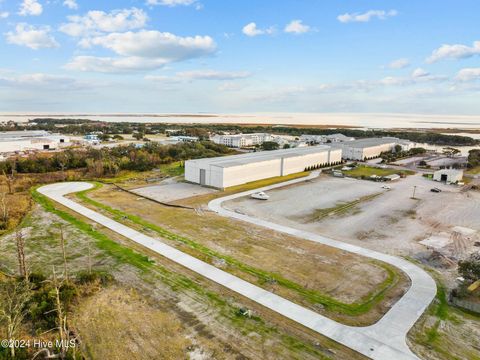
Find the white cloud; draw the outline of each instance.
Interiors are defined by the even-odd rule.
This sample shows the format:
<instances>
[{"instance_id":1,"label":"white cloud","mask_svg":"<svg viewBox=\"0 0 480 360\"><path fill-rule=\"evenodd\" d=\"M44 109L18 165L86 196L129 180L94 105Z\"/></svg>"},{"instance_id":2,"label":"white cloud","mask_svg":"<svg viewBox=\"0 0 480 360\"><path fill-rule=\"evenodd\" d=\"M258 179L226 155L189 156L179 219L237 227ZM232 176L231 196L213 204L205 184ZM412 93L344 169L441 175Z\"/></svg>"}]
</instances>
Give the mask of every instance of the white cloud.
<instances>
[{"instance_id":1,"label":"white cloud","mask_svg":"<svg viewBox=\"0 0 480 360\"><path fill-rule=\"evenodd\" d=\"M8 18L10 14L8 13L10 12L0 12L0 19L4 19Z\"/></svg>"},{"instance_id":2,"label":"white cloud","mask_svg":"<svg viewBox=\"0 0 480 360\"><path fill-rule=\"evenodd\" d=\"M421 68L416 68L418 69L413 70L409 77L386 77L378 81L378 84L386 86L397 86L412 85L429 82L439 82L447 80L447 76L437 75L433 75Z\"/></svg>"},{"instance_id":3,"label":"white cloud","mask_svg":"<svg viewBox=\"0 0 480 360\"><path fill-rule=\"evenodd\" d=\"M25 46L35 50L42 48L54 48L60 46L55 39L50 33L51 30L49 26L35 27L25 23L18 23L15 28L15 32L6 32L6 38L8 43L17 45L21 46Z\"/></svg>"},{"instance_id":4,"label":"white cloud","mask_svg":"<svg viewBox=\"0 0 480 360\"><path fill-rule=\"evenodd\" d=\"M440 47L432 52L431 56L426 59L426 63L433 63L445 59L459 59L468 58L480 54L480 41L475 41L472 47L460 44L455 44L451 45L449 44L445 44Z\"/></svg>"},{"instance_id":5,"label":"white cloud","mask_svg":"<svg viewBox=\"0 0 480 360\"><path fill-rule=\"evenodd\" d=\"M388 17L392 17L398 15L398 11L394 10L387 11L383 10L370 10L364 13L347 13L340 15L336 18L342 23L357 22L369 22L371 19L376 18L383 20L387 19Z\"/></svg>"},{"instance_id":6,"label":"white cloud","mask_svg":"<svg viewBox=\"0 0 480 360\"><path fill-rule=\"evenodd\" d=\"M43 8L41 4L36 0L23 0L23 1L20 6L19 15L24 16L32 15L33 16L37 16L43 13Z\"/></svg>"},{"instance_id":7,"label":"white cloud","mask_svg":"<svg viewBox=\"0 0 480 360\"><path fill-rule=\"evenodd\" d=\"M168 63L206 56L212 54L216 49L216 45L213 39L208 36L180 37L173 34L156 31L149 31L144 30L137 32L113 33L107 35L94 37L89 39L85 39L82 44L89 47L94 46L101 46L116 53L120 57L109 57L77 56L70 63L66 65L67 69L84 71L117 72L151 70L161 67Z\"/></svg>"},{"instance_id":8,"label":"white cloud","mask_svg":"<svg viewBox=\"0 0 480 360\"><path fill-rule=\"evenodd\" d=\"M430 73L421 68L418 68L414 70L411 75L412 77L412 78L416 79L420 78L424 78L430 75Z\"/></svg>"},{"instance_id":9,"label":"white cloud","mask_svg":"<svg viewBox=\"0 0 480 360\"><path fill-rule=\"evenodd\" d=\"M480 68L464 68L459 71L456 76L456 80L463 81L461 82L466 82L476 80L480 80Z\"/></svg>"},{"instance_id":10,"label":"white cloud","mask_svg":"<svg viewBox=\"0 0 480 360\"><path fill-rule=\"evenodd\" d=\"M243 79L252 75L248 72L244 71L238 72L230 72L211 70L195 70L182 72L177 73L176 76L183 79L192 80L228 80Z\"/></svg>"},{"instance_id":11,"label":"white cloud","mask_svg":"<svg viewBox=\"0 0 480 360\"><path fill-rule=\"evenodd\" d=\"M118 73L137 72L150 70L154 70L163 66L168 62L163 59L149 59L138 57L106 57L84 56L76 56L68 63L63 67L68 70L89 72L112 73Z\"/></svg>"},{"instance_id":12,"label":"white cloud","mask_svg":"<svg viewBox=\"0 0 480 360\"><path fill-rule=\"evenodd\" d=\"M147 5L160 5L172 7L180 5L187 6L191 5L197 2L195 1L197 0L147 0Z\"/></svg>"},{"instance_id":13,"label":"white cloud","mask_svg":"<svg viewBox=\"0 0 480 360\"><path fill-rule=\"evenodd\" d=\"M310 26L306 25L302 23L302 20L292 20L290 23L285 26L284 30L287 34L288 33L300 34L308 32L311 30Z\"/></svg>"},{"instance_id":14,"label":"white cloud","mask_svg":"<svg viewBox=\"0 0 480 360\"><path fill-rule=\"evenodd\" d=\"M4 76L0 75L0 86L8 86L16 88L37 89L48 89L65 91L66 90L77 90L82 88L86 88L88 84L79 82L75 79L69 77L39 73L33 73L31 74L24 74L20 75L14 74Z\"/></svg>"},{"instance_id":15,"label":"white cloud","mask_svg":"<svg viewBox=\"0 0 480 360\"><path fill-rule=\"evenodd\" d=\"M400 59L395 60L388 64L388 68L393 69L402 69L407 67L410 66L410 62L408 59L404 58L400 58Z\"/></svg>"},{"instance_id":16,"label":"white cloud","mask_svg":"<svg viewBox=\"0 0 480 360\"><path fill-rule=\"evenodd\" d=\"M231 81L225 81L220 84L217 89L220 91L224 92L233 91L237 91L241 90L245 88L245 84L240 83Z\"/></svg>"},{"instance_id":17,"label":"white cloud","mask_svg":"<svg viewBox=\"0 0 480 360\"><path fill-rule=\"evenodd\" d=\"M94 37L84 42L84 45L91 46L96 45L109 49L122 56L135 56L149 58L163 58L168 62L184 60L186 59L200 57L214 52L216 48L216 44L212 38L208 36L181 37L167 32L141 30L137 32L113 33L102 36Z\"/></svg>"},{"instance_id":18,"label":"white cloud","mask_svg":"<svg viewBox=\"0 0 480 360\"><path fill-rule=\"evenodd\" d=\"M96 10L90 11L83 16L76 15L67 17L69 22L61 25L59 30L73 37L95 35L104 32L116 32L136 29L144 27L148 19L147 15L143 10L136 8L131 8L129 9L120 9L114 10L108 13Z\"/></svg>"},{"instance_id":19,"label":"white cloud","mask_svg":"<svg viewBox=\"0 0 480 360\"><path fill-rule=\"evenodd\" d=\"M65 6L69 8L70 9L74 10L78 9L78 5L76 1L77 0L66 0L63 2L63 6Z\"/></svg>"},{"instance_id":20,"label":"white cloud","mask_svg":"<svg viewBox=\"0 0 480 360\"><path fill-rule=\"evenodd\" d=\"M379 80L379 84L381 85L392 86L399 86L408 84L412 83L412 80L409 78L397 77L393 77L389 76Z\"/></svg>"},{"instance_id":21,"label":"white cloud","mask_svg":"<svg viewBox=\"0 0 480 360\"><path fill-rule=\"evenodd\" d=\"M250 37L252 37L260 35L268 34L270 35L274 33L275 31L274 27L270 27L266 29L259 29L256 24L257 23L251 22L243 27L242 32L246 35Z\"/></svg>"}]
</instances>

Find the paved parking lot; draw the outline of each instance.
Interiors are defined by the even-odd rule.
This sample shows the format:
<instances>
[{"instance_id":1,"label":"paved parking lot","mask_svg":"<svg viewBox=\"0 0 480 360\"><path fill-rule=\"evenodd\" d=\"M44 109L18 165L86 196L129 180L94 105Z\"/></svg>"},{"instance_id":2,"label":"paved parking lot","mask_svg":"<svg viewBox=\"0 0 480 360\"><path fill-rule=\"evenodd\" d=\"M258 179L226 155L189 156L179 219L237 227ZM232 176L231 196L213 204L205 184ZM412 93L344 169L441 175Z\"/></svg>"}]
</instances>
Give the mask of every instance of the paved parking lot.
<instances>
[{"instance_id":1,"label":"paved parking lot","mask_svg":"<svg viewBox=\"0 0 480 360\"><path fill-rule=\"evenodd\" d=\"M178 182L169 180L159 184L150 186L143 187L130 190L140 195L162 202L167 203L195 196L216 192L217 190L200 186L199 185L182 182Z\"/></svg>"}]
</instances>

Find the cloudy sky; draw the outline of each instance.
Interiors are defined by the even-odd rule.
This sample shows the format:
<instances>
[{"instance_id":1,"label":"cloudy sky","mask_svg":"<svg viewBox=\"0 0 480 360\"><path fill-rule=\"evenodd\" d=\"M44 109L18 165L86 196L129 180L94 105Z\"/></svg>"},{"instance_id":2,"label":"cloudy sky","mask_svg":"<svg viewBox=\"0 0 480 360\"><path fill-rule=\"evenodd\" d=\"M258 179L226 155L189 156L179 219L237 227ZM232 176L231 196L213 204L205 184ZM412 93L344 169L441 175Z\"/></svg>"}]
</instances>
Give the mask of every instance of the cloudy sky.
<instances>
[{"instance_id":1,"label":"cloudy sky","mask_svg":"<svg viewBox=\"0 0 480 360\"><path fill-rule=\"evenodd\" d=\"M347 0L230 0L118 0L114 1L60 0L0 0L0 111L5 112L220 112L226 113L251 112L379 112L480 115L480 2L476 0L369 1Z\"/></svg>"}]
</instances>

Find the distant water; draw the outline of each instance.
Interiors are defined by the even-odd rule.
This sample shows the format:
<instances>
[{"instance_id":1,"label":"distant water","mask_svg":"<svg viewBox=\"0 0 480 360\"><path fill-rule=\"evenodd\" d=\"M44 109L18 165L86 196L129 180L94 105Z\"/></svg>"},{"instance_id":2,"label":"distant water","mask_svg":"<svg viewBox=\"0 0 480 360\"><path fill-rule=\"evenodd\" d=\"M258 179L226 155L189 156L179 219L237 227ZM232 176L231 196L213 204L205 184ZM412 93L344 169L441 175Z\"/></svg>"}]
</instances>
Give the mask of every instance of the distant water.
<instances>
[{"instance_id":1,"label":"distant water","mask_svg":"<svg viewBox=\"0 0 480 360\"><path fill-rule=\"evenodd\" d=\"M351 126L361 128L417 128L421 129L432 128L445 129L449 128L462 129L480 129L480 116L456 115L428 115L406 114L362 113L263 113L241 114L112 114L52 113L0 113L0 122L11 121L24 122L37 117L69 118L79 118L112 122L173 123L225 123L287 125L313 125Z\"/></svg>"}]
</instances>

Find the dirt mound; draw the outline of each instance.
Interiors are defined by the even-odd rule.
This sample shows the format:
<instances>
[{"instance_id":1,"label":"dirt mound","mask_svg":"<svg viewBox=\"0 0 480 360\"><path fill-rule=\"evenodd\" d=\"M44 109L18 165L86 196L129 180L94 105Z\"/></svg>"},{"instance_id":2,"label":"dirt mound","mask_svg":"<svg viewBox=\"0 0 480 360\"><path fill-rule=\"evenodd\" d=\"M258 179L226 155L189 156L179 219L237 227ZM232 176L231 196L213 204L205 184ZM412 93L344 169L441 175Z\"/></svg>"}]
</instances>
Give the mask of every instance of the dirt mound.
<instances>
[{"instance_id":1,"label":"dirt mound","mask_svg":"<svg viewBox=\"0 0 480 360\"><path fill-rule=\"evenodd\" d=\"M426 263L431 266L435 268L444 269L449 269L454 267L458 265L457 264L454 260L451 259L439 252L434 250L428 254L427 254L423 257L422 262Z\"/></svg>"}]
</instances>

